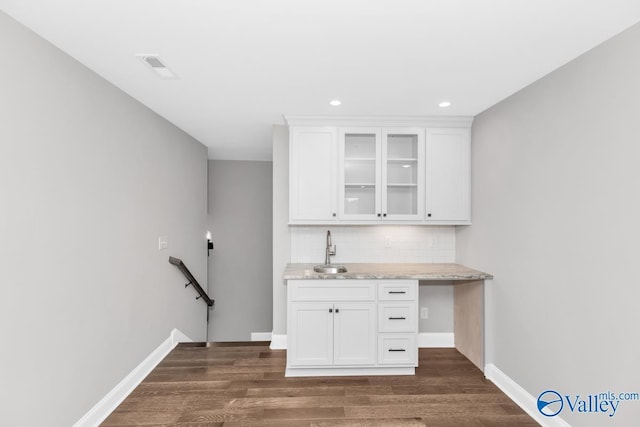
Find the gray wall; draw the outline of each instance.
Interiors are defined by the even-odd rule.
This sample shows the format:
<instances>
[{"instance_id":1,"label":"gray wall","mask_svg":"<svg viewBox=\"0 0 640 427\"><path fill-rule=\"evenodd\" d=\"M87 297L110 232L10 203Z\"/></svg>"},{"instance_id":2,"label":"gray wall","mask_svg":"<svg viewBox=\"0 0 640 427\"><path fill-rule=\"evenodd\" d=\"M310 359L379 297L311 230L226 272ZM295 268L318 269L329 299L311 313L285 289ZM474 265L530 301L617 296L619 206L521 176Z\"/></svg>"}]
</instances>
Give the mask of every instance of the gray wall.
<instances>
[{"instance_id":1,"label":"gray wall","mask_svg":"<svg viewBox=\"0 0 640 427\"><path fill-rule=\"evenodd\" d=\"M492 326L491 362L534 396L549 388L568 394L639 391L640 377L640 347L638 339L640 288L637 277L640 229L640 62L640 25L630 29L566 65L476 117L473 129L473 226L459 228L457 235L457 261L494 274L495 278L491 284L489 322ZM614 418L596 414L573 415L566 409L561 415L571 424L580 426L635 425L640 418L640 402L622 402Z\"/></svg>"},{"instance_id":2,"label":"gray wall","mask_svg":"<svg viewBox=\"0 0 640 427\"><path fill-rule=\"evenodd\" d=\"M214 309L210 311L209 341L232 341L249 340L251 332L272 332L272 163L261 161L210 160L208 172L209 178L209 208L208 225L215 248L209 259L209 293L216 302Z\"/></svg>"},{"instance_id":3,"label":"gray wall","mask_svg":"<svg viewBox=\"0 0 640 427\"><path fill-rule=\"evenodd\" d=\"M419 332L424 333L453 333L454 329L453 320L453 284L449 281L421 281L419 288L419 308L425 307L428 308L428 319L422 319L419 312Z\"/></svg>"},{"instance_id":4,"label":"gray wall","mask_svg":"<svg viewBox=\"0 0 640 427\"><path fill-rule=\"evenodd\" d=\"M0 368L0 425L71 426L169 336L174 327L196 340L205 339L206 306L195 299L192 291L183 289L184 279L166 260L170 254L183 258L198 279L206 276L205 232L206 228L206 148L65 54L0 12L0 217L0 334L3 344ZM158 251L158 235L169 235L169 250Z\"/></svg>"},{"instance_id":5,"label":"gray wall","mask_svg":"<svg viewBox=\"0 0 640 427\"><path fill-rule=\"evenodd\" d=\"M273 125L273 132L273 264L273 335L287 335L287 317L286 288L282 275L286 266L290 261L291 243L288 223L289 217L289 140L288 127L280 125Z\"/></svg>"}]
</instances>

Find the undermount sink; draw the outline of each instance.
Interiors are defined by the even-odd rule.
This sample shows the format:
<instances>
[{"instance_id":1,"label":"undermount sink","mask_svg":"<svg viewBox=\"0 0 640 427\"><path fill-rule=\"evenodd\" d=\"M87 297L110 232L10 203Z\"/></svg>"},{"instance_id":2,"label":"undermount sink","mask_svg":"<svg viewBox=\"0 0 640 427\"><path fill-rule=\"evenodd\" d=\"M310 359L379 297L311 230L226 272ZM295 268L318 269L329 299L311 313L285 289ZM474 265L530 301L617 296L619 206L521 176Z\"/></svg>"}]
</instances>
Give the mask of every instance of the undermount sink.
<instances>
[{"instance_id":1,"label":"undermount sink","mask_svg":"<svg viewBox=\"0 0 640 427\"><path fill-rule=\"evenodd\" d=\"M318 265L314 266L314 271L318 273L333 274L342 273L346 273L347 271L346 267L338 265L334 265L328 264L330 265Z\"/></svg>"}]
</instances>

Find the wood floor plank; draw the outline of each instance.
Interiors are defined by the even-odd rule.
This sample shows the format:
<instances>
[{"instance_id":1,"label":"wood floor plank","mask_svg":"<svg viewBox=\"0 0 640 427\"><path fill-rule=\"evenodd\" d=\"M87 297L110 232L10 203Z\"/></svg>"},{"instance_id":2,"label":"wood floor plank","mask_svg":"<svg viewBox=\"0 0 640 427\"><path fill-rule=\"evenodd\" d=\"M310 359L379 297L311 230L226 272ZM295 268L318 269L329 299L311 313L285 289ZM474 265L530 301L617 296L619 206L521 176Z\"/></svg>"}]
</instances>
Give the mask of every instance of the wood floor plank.
<instances>
[{"instance_id":1,"label":"wood floor plank","mask_svg":"<svg viewBox=\"0 0 640 427\"><path fill-rule=\"evenodd\" d=\"M157 372L153 371L144 381L157 382L184 382L182 381L197 382L219 381L228 380L235 380L232 382L245 381L249 382L264 379L265 373L259 371L246 373L247 372L239 373L230 373L210 372L186 374L178 373L167 373Z\"/></svg>"},{"instance_id":2,"label":"wood floor plank","mask_svg":"<svg viewBox=\"0 0 640 427\"><path fill-rule=\"evenodd\" d=\"M369 405L370 401L368 396L303 396L301 397L273 397L245 398L235 399L229 402L228 407L233 408L274 408L278 409L303 408L336 407Z\"/></svg>"},{"instance_id":3,"label":"wood floor plank","mask_svg":"<svg viewBox=\"0 0 640 427\"><path fill-rule=\"evenodd\" d=\"M139 409L131 411L124 409L119 409L113 412L101 425L106 427L117 426L143 426L161 424L172 424L176 423L182 411L178 408L173 409L175 410L165 411L150 410L144 411Z\"/></svg>"},{"instance_id":4,"label":"wood floor plank","mask_svg":"<svg viewBox=\"0 0 640 427\"><path fill-rule=\"evenodd\" d=\"M494 404L503 406L506 411L516 411L520 408L515 405L509 407L504 399L504 396L499 394L465 394L445 393L447 394L393 395L375 395L369 396L370 403L375 406L385 406L403 404L440 404L446 402L452 405L461 406L479 404Z\"/></svg>"},{"instance_id":5,"label":"wood floor plank","mask_svg":"<svg viewBox=\"0 0 640 427\"><path fill-rule=\"evenodd\" d=\"M419 419L411 418L389 418L382 420L367 420L345 419L339 419L315 421L310 422L312 427L337 427L341 426L350 427L410 427L425 426L424 422Z\"/></svg>"},{"instance_id":6,"label":"wood floor plank","mask_svg":"<svg viewBox=\"0 0 640 427\"><path fill-rule=\"evenodd\" d=\"M344 395L364 395L368 396L373 395L388 395L394 393L393 388L389 385L365 385L361 386L344 386Z\"/></svg>"},{"instance_id":7,"label":"wood floor plank","mask_svg":"<svg viewBox=\"0 0 640 427\"><path fill-rule=\"evenodd\" d=\"M309 420L288 420L277 419L273 420L247 420L240 422L225 422L223 427L310 427L313 425L313 421Z\"/></svg>"},{"instance_id":8,"label":"wood floor plank","mask_svg":"<svg viewBox=\"0 0 640 427\"><path fill-rule=\"evenodd\" d=\"M499 404L476 404L460 406L453 405L446 401L437 403L431 403L427 404L423 403L400 404L381 406L361 406L345 407L345 416L349 418L399 418L411 414L417 417L440 416L458 416L473 413L475 417L483 415L509 415Z\"/></svg>"},{"instance_id":9,"label":"wood floor plank","mask_svg":"<svg viewBox=\"0 0 640 427\"><path fill-rule=\"evenodd\" d=\"M422 418L423 425L427 427L484 427L477 418L464 417L455 417L447 416L445 417L439 416L435 417L426 417Z\"/></svg>"},{"instance_id":10,"label":"wood floor plank","mask_svg":"<svg viewBox=\"0 0 640 427\"><path fill-rule=\"evenodd\" d=\"M284 378L286 351L268 349L268 343L216 343L209 345L177 346L104 422L105 426L136 426L231 427L317 427L340 426L366 427L393 426L464 427L517 426L528 427L538 425L491 382L485 379L483 373L455 349L419 349L420 366L414 376L377 376Z\"/></svg>"},{"instance_id":11,"label":"wood floor plank","mask_svg":"<svg viewBox=\"0 0 640 427\"><path fill-rule=\"evenodd\" d=\"M310 378L281 378L267 378L265 373L265 378L261 380L248 380L232 381L229 387L232 388L271 388L294 387L336 386L363 385L369 385L368 377L364 377L356 379L351 377L334 377L322 378L318 377Z\"/></svg>"},{"instance_id":12,"label":"wood floor plank","mask_svg":"<svg viewBox=\"0 0 640 427\"><path fill-rule=\"evenodd\" d=\"M225 380L201 381L192 381L176 379L176 381L165 382L159 381L150 381L148 376L134 391L134 393L147 391L148 393L159 392L194 392L211 390L216 389L225 389L229 388L233 381Z\"/></svg>"},{"instance_id":13,"label":"wood floor plank","mask_svg":"<svg viewBox=\"0 0 640 427\"><path fill-rule=\"evenodd\" d=\"M222 365L231 366L236 362L236 359L231 358L219 359L195 358L188 359L166 359L161 362L156 368L175 367L199 367L218 366Z\"/></svg>"},{"instance_id":14,"label":"wood floor plank","mask_svg":"<svg viewBox=\"0 0 640 427\"><path fill-rule=\"evenodd\" d=\"M484 416L478 417L478 421L482 427L536 427L540 425L526 414L521 414L517 415L502 416L498 415L490 416Z\"/></svg>"},{"instance_id":15,"label":"wood floor plank","mask_svg":"<svg viewBox=\"0 0 640 427\"><path fill-rule=\"evenodd\" d=\"M275 419L282 420L286 419L305 420L332 418L340 418L345 416L345 410L341 407L321 407L315 408L272 408L264 409L264 419Z\"/></svg>"},{"instance_id":16,"label":"wood floor plank","mask_svg":"<svg viewBox=\"0 0 640 427\"><path fill-rule=\"evenodd\" d=\"M314 387L294 387L272 388L253 388L247 389L246 396L249 397L290 397L313 396L344 396L346 387L338 386L318 386Z\"/></svg>"},{"instance_id":17,"label":"wood floor plank","mask_svg":"<svg viewBox=\"0 0 640 427\"><path fill-rule=\"evenodd\" d=\"M284 350L268 350L270 351L266 351L260 352L259 358L275 358L286 359L286 351Z\"/></svg>"},{"instance_id":18,"label":"wood floor plank","mask_svg":"<svg viewBox=\"0 0 640 427\"><path fill-rule=\"evenodd\" d=\"M180 416L177 420L177 423L194 423L217 422L223 422L231 421L242 422L254 420L258 421L264 418L264 409L224 409L202 410L187 411Z\"/></svg>"}]
</instances>

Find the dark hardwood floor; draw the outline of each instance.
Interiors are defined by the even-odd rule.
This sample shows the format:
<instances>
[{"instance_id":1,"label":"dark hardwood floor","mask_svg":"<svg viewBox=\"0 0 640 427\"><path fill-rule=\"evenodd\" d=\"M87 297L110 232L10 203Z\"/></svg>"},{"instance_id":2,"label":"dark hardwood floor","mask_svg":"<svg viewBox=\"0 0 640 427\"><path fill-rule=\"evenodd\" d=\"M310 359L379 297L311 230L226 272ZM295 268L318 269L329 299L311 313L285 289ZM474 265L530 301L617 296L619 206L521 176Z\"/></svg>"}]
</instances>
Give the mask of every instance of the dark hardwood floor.
<instances>
[{"instance_id":1,"label":"dark hardwood floor","mask_svg":"<svg viewBox=\"0 0 640 427\"><path fill-rule=\"evenodd\" d=\"M269 350L266 342L211 344L207 347L190 344L177 346L113 413L104 421L103 426L143 425L166 426L318 426L448 426L452 427L475 426L534 426L538 425L494 385L469 361L454 349L421 349L419 366L414 376L284 378L285 350Z\"/></svg>"}]
</instances>

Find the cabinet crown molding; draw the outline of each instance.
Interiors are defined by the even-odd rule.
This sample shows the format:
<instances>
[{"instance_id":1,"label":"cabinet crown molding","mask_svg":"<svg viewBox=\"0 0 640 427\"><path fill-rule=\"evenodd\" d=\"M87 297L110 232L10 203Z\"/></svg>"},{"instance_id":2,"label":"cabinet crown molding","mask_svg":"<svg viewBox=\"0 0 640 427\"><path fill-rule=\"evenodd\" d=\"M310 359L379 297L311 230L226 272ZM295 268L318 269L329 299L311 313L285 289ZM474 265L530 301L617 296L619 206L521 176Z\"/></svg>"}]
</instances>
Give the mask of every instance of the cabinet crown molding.
<instances>
[{"instance_id":1,"label":"cabinet crown molding","mask_svg":"<svg viewBox=\"0 0 640 427\"><path fill-rule=\"evenodd\" d=\"M436 127L459 128L470 128L472 124L474 117L470 116L421 116L417 115L413 116L325 116L303 115L282 115L287 126L332 126L375 127Z\"/></svg>"}]
</instances>

